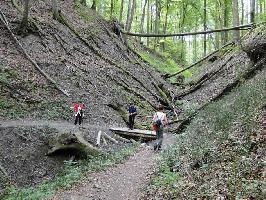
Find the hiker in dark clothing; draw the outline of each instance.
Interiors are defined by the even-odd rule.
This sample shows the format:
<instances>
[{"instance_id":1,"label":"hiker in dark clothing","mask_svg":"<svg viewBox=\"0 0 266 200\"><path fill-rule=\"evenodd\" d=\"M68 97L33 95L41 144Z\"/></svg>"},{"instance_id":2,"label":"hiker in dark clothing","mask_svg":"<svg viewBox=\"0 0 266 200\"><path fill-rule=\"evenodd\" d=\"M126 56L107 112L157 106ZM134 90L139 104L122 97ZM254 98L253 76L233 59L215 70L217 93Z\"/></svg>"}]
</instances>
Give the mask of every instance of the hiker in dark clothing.
<instances>
[{"instance_id":1,"label":"hiker in dark clothing","mask_svg":"<svg viewBox=\"0 0 266 200\"><path fill-rule=\"evenodd\" d=\"M130 105L128 109L129 119L129 128L131 129L135 128L134 127L135 116L137 115L137 110L133 103L130 103Z\"/></svg>"}]
</instances>

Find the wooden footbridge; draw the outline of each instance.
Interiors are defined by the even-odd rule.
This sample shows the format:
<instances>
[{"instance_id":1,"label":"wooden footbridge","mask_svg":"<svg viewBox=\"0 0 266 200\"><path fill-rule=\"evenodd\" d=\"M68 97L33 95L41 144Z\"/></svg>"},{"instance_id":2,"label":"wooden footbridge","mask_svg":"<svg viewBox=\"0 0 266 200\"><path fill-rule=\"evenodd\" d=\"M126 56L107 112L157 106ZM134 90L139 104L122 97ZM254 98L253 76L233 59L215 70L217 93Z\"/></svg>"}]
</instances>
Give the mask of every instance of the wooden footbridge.
<instances>
[{"instance_id":1,"label":"wooden footbridge","mask_svg":"<svg viewBox=\"0 0 266 200\"><path fill-rule=\"evenodd\" d=\"M152 140L156 139L156 135L155 131L147 130L134 129L132 130L128 128L120 128L114 127L109 129L117 134L122 136L126 138L134 138L140 140Z\"/></svg>"}]
</instances>

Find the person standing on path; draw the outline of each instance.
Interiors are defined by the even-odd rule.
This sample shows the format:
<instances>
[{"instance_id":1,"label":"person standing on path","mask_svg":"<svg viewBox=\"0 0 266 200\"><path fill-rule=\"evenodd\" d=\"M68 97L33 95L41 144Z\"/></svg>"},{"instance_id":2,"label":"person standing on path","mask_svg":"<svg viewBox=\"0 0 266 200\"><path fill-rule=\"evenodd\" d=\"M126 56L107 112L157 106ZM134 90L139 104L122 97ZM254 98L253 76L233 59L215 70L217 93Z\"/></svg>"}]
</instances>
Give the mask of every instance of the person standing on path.
<instances>
[{"instance_id":1,"label":"person standing on path","mask_svg":"<svg viewBox=\"0 0 266 200\"><path fill-rule=\"evenodd\" d=\"M156 132L156 140L154 144L154 150L161 150L161 148L163 140L163 130L164 126L168 124L168 121L165 113L164 112L164 107L162 106L160 106L155 114L154 113L153 120L153 127Z\"/></svg>"},{"instance_id":2,"label":"person standing on path","mask_svg":"<svg viewBox=\"0 0 266 200\"><path fill-rule=\"evenodd\" d=\"M74 104L75 120L74 124L76 125L78 121L79 125L81 125L84 114L83 115L84 110L84 106L85 107L83 103L80 101L78 101L78 102Z\"/></svg>"},{"instance_id":3,"label":"person standing on path","mask_svg":"<svg viewBox=\"0 0 266 200\"><path fill-rule=\"evenodd\" d=\"M130 103L130 105L128 109L129 119L129 129L132 129L130 130L134 129L135 117L137 114L137 110L134 104L132 103Z\"/></svg>"}]
</instances>

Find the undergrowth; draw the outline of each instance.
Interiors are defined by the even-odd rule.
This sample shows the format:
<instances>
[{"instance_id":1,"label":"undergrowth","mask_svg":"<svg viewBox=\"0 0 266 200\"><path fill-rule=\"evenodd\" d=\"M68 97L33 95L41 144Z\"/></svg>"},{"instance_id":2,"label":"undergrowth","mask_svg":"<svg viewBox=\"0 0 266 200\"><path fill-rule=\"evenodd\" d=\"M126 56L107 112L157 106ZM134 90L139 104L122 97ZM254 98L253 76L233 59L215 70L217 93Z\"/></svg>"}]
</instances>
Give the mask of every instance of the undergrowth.
<instances>
[{"instance_id":1,"label":"undergrowth","mask_svg":"<svg viewBox=\"0 0 266 200\"><path fill-rule=\"evenodd\" d=\"M162 60L157 58L151 54L146 52L143 52L139 51L138 54L153 67L159 71L159 72L172 74L173 73L177 72L181 70L180 66L172 59L169 58L165 60ZM191 76L191 74L188 70L182 73L185 77L186 78Z\"/></svg>"},{"instance_id":2,"label":"undergrowth","mask_svg":"<svg viewBox=\"0 0 266 200\"><path fill-rule=\"evenodd\" d=\"M261 167L264 165L260 155L256 156L252 147L251 135L258 132L258 120L266 101L266 81L265 77L266 73L265 70L251 80L234 89L231 93L225 96L221 99L206 106L193 120L182 135L177 136L175 145L162 153L161 163L156 176L148 189L148 193L162 199L189 199L198 198L215 199L219 197L226 197L230 199L263 199L263 186L265 183L260 174Z\"/></svg>"},{"instance_id":3,"label":"undergrowth","mask_svg":"<svg viewBox=\"0 0 266 200\"><path fill-rule=\"evenodd\" d=\"M126 158L134 153L137 149L139 145L137 143L130 147L127 147L119 151L108 154L90 158L89 159L78 162L69 161L65 161L65 165L64 169L59 176L54 179L53 181L49 182L44 181L41 185L37 186L36 188L32 187L20 189L16 188L13 186L9 187L6 191L6 195L0 196L0 199L7 200L29 199L33 199L35 200L39 199L48 198L52 196L58 189L63 188L69 188L76 183L83 177L89 173L87 172L93 172L103 170L114 165L122 162Z\"/></svg>"}]
</instances>

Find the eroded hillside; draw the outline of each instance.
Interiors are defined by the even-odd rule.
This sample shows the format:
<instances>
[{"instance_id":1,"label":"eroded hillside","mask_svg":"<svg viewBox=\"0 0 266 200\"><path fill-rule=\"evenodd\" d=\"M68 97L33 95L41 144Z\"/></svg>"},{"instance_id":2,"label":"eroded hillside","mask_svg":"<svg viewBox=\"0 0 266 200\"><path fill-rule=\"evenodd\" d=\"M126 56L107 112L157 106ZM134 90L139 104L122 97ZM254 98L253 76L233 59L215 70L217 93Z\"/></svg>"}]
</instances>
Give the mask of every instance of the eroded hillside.
<instances>
[{"instance_id":1,"label":"eroded hillside","mask_svg":"<svg viewBox=\"0 0 266 200\"><path fill-rule=\"evenodd\" d=\"M156 106L159 100L163 101L159 93L154 86L162 83L170 89L174 89L160 77L158 73L150 68L135 54L127 46L122 39L113 32L113 23L105 21L94 13L78 6L75 7L73 1L68 0L60 5L63 17L68 26L53 19L51 9L51 1L44 1L33 4L30 16L35 25L34 30L25 36L16 36L24 49L37 64L63 89L70 94L70 98L65 97L62 93L56 91L34 67L24 55L19 47L14 41L5 27L1 25L1 65L2 70L8 74L8 84L2 86L5 93L2 93L2 105L3 109L8 110L7 98L11 97L11 101L20 103L13 117L39 117L43 116L42 112L53 118L69 118L69 107L73 101L82 98L89 110L87 118L92 123L98 123L123 124L122 114L125 110L125 106L131 101L137 103L144 115L150 114L151 109ZM13 30L15 34L21 18L19 11L13 6L11 2L2 2L1 7L3 12L6 16L12 31ZM1 117L10 117L9 113L3 112ZM63 113L59 115L54 115L48 110ZM14 79L22 80L14 83Z\"/></svg>"}]
</instances>

